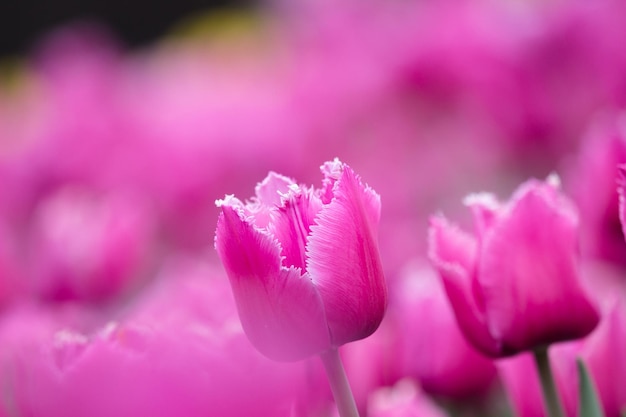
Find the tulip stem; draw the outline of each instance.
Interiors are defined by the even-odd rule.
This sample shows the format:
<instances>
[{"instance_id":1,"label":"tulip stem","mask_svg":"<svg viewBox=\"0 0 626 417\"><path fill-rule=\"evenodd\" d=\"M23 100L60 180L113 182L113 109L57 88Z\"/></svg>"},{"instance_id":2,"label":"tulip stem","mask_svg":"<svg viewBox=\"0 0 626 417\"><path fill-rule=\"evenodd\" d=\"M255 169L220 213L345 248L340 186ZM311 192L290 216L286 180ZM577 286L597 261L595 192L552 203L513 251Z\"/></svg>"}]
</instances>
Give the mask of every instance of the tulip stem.
<instances>
[{"instance_id":1,"label":"tulip stem","mask_svg":"<svg viewBox=\"0 0 626 417\"><path fill-rule=\"evenodd\" d=\"M330 383L331 388L339 413L340 417L360 417L356 405L346 374L337 348L332 348L320 355L321 359L323 363Z\"/></svg>"},{"instance_id":2,"label":"tulip stem","mask_svg":"<svg viewBox=\"0 0 626 417\"><path fill-rule=\"evenodd\" d=\"M539 373L543 394L549 417L563 417L564 415L562 406L558 396L556 386L550 365L547 347L534 350L534 357Z\"/></svg>"}]
</instances>

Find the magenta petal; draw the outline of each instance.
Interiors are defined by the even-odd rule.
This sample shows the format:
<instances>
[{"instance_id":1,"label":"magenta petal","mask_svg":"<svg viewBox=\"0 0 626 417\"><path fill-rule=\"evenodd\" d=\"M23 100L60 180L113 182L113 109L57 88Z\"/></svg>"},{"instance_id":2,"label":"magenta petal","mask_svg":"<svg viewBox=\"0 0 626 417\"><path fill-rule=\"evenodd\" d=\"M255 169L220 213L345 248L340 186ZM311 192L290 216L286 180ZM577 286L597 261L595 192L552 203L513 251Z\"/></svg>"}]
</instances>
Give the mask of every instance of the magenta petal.
<instances>
[{"instance_id":1,"label":"magenta petal","mask_svg":"<svg viewBox=\"0 0 626 417\"><path fill-rule=\"evenodd\" d=\"M460 327L466 338L477 348L486 354L492 356L498 356L500 349L499 344L489 332L484 311L481 307L480 302L472 284L474 267L476 255L476 243L473 238L448 222L444 217L431 217L431 224L429 232L429 258L440 275L449 299Z\"/></svg>"},{"instance_id":2,"label":"magenta petal","mask_svg":"<svg viewBox=\"0 0 626 417\"><path fill-rule=\"evenodd\" d=\"M273 238L242 219L234 208L224 205L218 221L216 236L216 248L230 280L242 325L247 335L256 348L271 359L288 361L301 359L328 349L330 342L323 306L320 296L307 274L303 275L299 269L281 267L279 244Z\"/></svg>"},{"instance_id":3,"label":"magenta petal","mask_svg":"<svg viewBox=\"0 0 626 417\"><path fill-rule=\"evenodd\" d=\"M354 172L343 164L343 172L333 187L334 195L332 201L320 210L317 220L317 224L312 226L307 247L308 260L307 269L319 290L324 303L332 341L335 346L366 337L375 331L383 317L387 301L387 292L377 242L377 226L380 215L380 198L372 189L363 186Z\"/></svg>"},{"instance_id":4,"label":"magenta petal","mask_svg":"<svg viewBox=\"0 0 626 417\"><path fill-rule=\"evenodd\" d=\"M459 274L467 276L468 282L471 278L475 267L477 246L474 238L449 222L444 216L440 215L430 217L429 242L429 258L435 263L438 268L441 266L447 269L459 269Z\"/></svg>"},{"instance_id":5,"label":"magenta petal","mask_svg":"<svg viewBox=\"0 0 626 417\"><path fill-rule=\"evenodd\" d=\"M619 206L619 216L620 222L622 226L622 232L625 237L626 235L626 164L618 165L618 184Z\"/></svg>"},{"instance_id":6,"label":"magenta petal","mask_svg":"<svg viewBox=\"0 0 626 417\"><path fill-rule=\"evenodd\" d=\"M255 197L250 201L244 204L238 200L233 196L228 197L220 204L224 204L239 207L246 215L251 217L256 226L263 229L267 228L271 221L271 211L282 204L282 199L284 194L288 193L289 189L294 183L291 179L271 171L264 180L255 186Z\"/></svg>"},{"instance_id":7,"label":"magenta petal","mask_svg":"<svg viewBox=\"0 0 626 417\"><path fill-rule=\"evenodd\" d=\"M271 171L264 180L256 186L255 193L260 203L267 206L280 206L282 195L287 193L290 186L295 184L294 181L289 178Z\"/></svg>"},{"instance_id":8,"label":"magenta petal","mask_svg":"<svg viewBox=\"0 0 626 417\"><path fill-rule=\"evenodd\" d=\"M505 350L518 351L532 348L543 344L582 337L588 334L598 322L598 313L588 300L579 283L577 259L577 217L571 204L561 196L551 184L528 181L514 196L498 222L484 237L478 275L483 291L491 332L497 339L501 339Z\"/></svg>"},{"instance_id":9,"label":"magenta petal","mask_svg":"<svg viewBox=\"0 0 626 417\"><path fill-rule=\"evenodd\" d=\"M500 205L495 196L490 193L479 193L475 194L471 194L464 199L464 204L470 208L473 214L478 236L482 236L491 226L496 219L497 218Z\"/></svg>"},{"instance_id":10,"label":"magenta petal","mask_svg":"<svg viewBox=\"0 0 626 417\"><path fill-rule=\"evenodd\" d=\"M287 196L283 197L283 202L281 206L271 212L272 221L269 230L280 243L282 249L281 254L283 257L283 266L294 266L303 270L306 270L306 253L305 249L308 235L313 224L316 216L321 207L321 202L317 196L310 192L298 189L298 191L292 192Z\"/></svg>"}]
</instances>

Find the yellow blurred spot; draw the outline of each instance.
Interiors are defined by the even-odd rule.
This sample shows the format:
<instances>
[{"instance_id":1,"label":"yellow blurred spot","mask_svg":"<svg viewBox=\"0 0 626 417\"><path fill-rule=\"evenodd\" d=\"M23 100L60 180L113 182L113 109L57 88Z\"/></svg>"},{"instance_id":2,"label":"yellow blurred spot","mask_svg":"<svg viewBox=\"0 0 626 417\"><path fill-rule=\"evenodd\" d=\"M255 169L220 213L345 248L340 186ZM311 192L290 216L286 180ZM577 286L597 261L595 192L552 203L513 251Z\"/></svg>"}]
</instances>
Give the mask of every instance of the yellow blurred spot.
<instances>
[{"instance_id":1,"label":"yellow blurred spot","mask_svg":"<svg viewBox=\"0 0 626 417\"><path fill-rule=\"evenodd\" d=\"M244 41L254 39L265 30L265 21L261 14L253 10L231 9L216 10L203 13L198 13L183 19L180 23L176 24L170 32L169 38L180 39L224 41L227 43Z\"/></svg>"},{"instance_id":2,"label":"yellow blurred spot","mask_svg":"<svg viewBox=\"0 0 626 417\"><path fill-rule=\"evenodd\" d=\"M0 60L0 90L9 91L13 91L17 90L26 83L28 77L27 76L23 60L16 57L5 57Z\"/></svg>"}]
</instances>

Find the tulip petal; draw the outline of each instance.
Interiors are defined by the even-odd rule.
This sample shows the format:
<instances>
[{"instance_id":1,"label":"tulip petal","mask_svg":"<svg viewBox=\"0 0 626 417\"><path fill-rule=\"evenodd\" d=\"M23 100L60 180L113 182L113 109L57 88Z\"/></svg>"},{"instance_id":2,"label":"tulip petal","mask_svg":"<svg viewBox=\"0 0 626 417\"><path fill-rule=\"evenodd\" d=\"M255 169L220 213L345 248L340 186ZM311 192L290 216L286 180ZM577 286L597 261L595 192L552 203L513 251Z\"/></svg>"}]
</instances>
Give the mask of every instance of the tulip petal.
<instances>
[{"instance_id":1,"label":"tulip petal","mask_svg":"<svg viewBox=\"0 0 626 417\"><path fill-rule=\"evenodd\" d=\"M475 194L471 194L464 199L464 204L471 209L474 217L474 221L478 236L482 236L491 226L496 219L500 208L500 205L495 196L490 193L477 193Z\"/></svg>"},{"instance_id":2,"label":"tulip petal","mask_svg":"<svg viewBox=\"0 0 626 417\"><path fill-rule=\"evenodd\" d=\"M314 222L316 215L321 208L322 204L318 197L311 192L299 189L283 197L283 201L281 206L271 212L272 221L269 230L280 243L282 249L281 253L283 257L283 266L287 267L292 266L305 270L306 264L306 245L311 226Z\"/></svg>"},{"instance_id":3,"label":"tulip petal","mask_svg":"<svg viewBox=\"0 0 626 417\"><path fill-rule=\"evenodd\" d=\"M625 237L626 235L626 164L622 164L618 166L618 181L617 179L618 187L617 189L619 198L619 217L622 228L622 232Z\"/></svg>"},{"instance_id":4,"label":"tulip petal","mask_svg":"<svg viewBox=\"0 0 626 417\"><path fill-rule=\"evenodd\" d=\"M435 216L430 219L429 242L429 258L441 276L445 289L460 327L465 336L473 345L484 353L491 356L497 356L501 350L499 344L488 331L480 290L473 282L477 245L473 238L448 222L443 216Z\"/></svg>"},{"instance_id":5,"label":"tulip petal","mask_svg":"<svg viewBox=\"0 0 626 417\"><path fill-rule=\"evenodd\" d=\"M467 339L477 348L489 356L498 356L500 349L499 344L489 332L483 305L483 299L479 290L473 283L474 268L476 256L476 241L469 235L450 223L442 216L435 216L430 219L430 225L428 245L428 256L441 277L460 328Z\"/></svg>"},{"instance_id":6,"label":"tulip petal","mask_svg":"<svg viewBox=\"0 0 626 417\"><path fill-rule=\"evenodd\" d=\"M237 210L223 204L216 231L216 248L230 280L242 325L248 337L256 348L271 359L288 361L301 359L328 349L331 345L323 305L318 292L307 274L302 275L300 268L281 268L280 246L272 236L263 232L241 218Z\"/></svg>"},{"instance_id":7,"label":"tulip petal","mask_svg":"<svg viewBox=\"0 0 626 417\"><path fill-rule=\"evenodd\" d=\"M518 351L549 343L582 337L588 334L598 322L598 314L585 295L579 281L576 259L577 249L577 219L575 211L569 202L559 195L553 184L530 181L521 187L504 210L501 218L484 237L481 258L477 275L483 288L490 329L495 338L501 339L505 350Z\"/></svg>"},{"instance_id":8,"label":"tulip petal","mask_svg":"<svg viewBox=\"0 0 626 417\"><path fill-rule=\"evenodd\" d=\"M336 346L369 336L378 326L386 308L387 293L381 261L379 256L376 229L380 215L380 198L371 188L363 186L354 172L347 166L343 164L343 172L333 186L334 196L330 203L322 208L316 220L317 225L312 225L307 247L307 269L320 292L325 306L332 342Z\"/></svg>"},{"instance_id":9,"label":"tulip petal","mask_svg":"<svg viewBox=\"0 0 626 417\"><path fill-rule=\"evenodd\" d=\"M255 196L249 201L244 204L233 196L228 196L223 200L218 201L218 205L228 205L235 206L247 216L251 218L256 226L265 230L270 223L270 219L271 211L276 207L281 206L283 195L289 192L289 187L296 184L290 178L283 176L274 172L270 172L264 180L255 186Z\"/></svg>"},{"instance_id":10,"label":"tulip petal","mask_svg":"<svg viewBox=\"0 0 626 417\"><path fill-rule=\"evenodd\" d=\"M264 180L255 187L255 193L258 200L262 205L271 207L274 206L280 206L282 201L282 195L286 194L289 190L290 186L295 185L295 182L291 179L271 171Z\"/></svg>"}]
</instances>

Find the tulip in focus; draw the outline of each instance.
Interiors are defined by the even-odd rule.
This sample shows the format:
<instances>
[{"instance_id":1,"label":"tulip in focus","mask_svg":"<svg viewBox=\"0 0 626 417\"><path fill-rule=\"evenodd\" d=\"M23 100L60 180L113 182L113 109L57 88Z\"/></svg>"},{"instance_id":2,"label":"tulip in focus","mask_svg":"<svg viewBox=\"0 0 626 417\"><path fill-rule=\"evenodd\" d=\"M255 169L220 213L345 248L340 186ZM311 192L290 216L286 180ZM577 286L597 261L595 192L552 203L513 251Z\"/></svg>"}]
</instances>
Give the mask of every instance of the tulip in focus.
<instances>
[{"instance_id":1,"label":"tulip in focus","mask_svg":"<svg viewBox=\"0 0 626 417\"><path fill-rule=\"evenodd\" d=\"M476 225L475 235L465 233L441 216L432 218L430 232L430 257L441 276L461 329L472 344L487 355L501 357L544 347L551 343L584 337L594 329L600 319L596 308L589 299L579 280L577 236L578 228L578 215L572 203L560 193L558 179L554 175L544 182L530 180L520 186L507 203L501 204L490 194L472 195L465 200L473 212Z\"/></svg>"},{"instance_id":2,"label":"tulip in focus","mask_svg":"<svg viewBox=\"0 0 626 417\"><path fill-rule=\"evenodd\" d=\"M380 198L369 186L364 186L351 168L337 159L321 166L324 177L322 189L316 189L300 186L287 177L272 173L256 187L256 197L244 203L232 195L216 202L222 210L218 222L215 245L229 277L244 330L256 348L269 357L278 360L298 360L368 336L375 331L383 317L387 301L387 292L376 240L380 209Z\"/></svg>"},{"instance_id":3,"label":"tulip in focus","mask_svg":"<svg viewBox=\"0 0 626 417\"><path fill-rule=\"evenodd\" d=\"M345 417L358 417L357 408L338 351L338 346L370 336L378 327L383 317L387 302L387 291L377 244L377 228L380 216L380 198L371 188L361 183L360 179L349 166L336 159L321 166L324 179L321 189L305 187L284 176L272 172L256 188L256 196L244 203L231 195L215 203L222 209L217 226L215 245L229 278L243 328L253 345L269 358L282 361L299 360L318 353L325 367L340 416Z\"/></svg>"}]
</instances>

